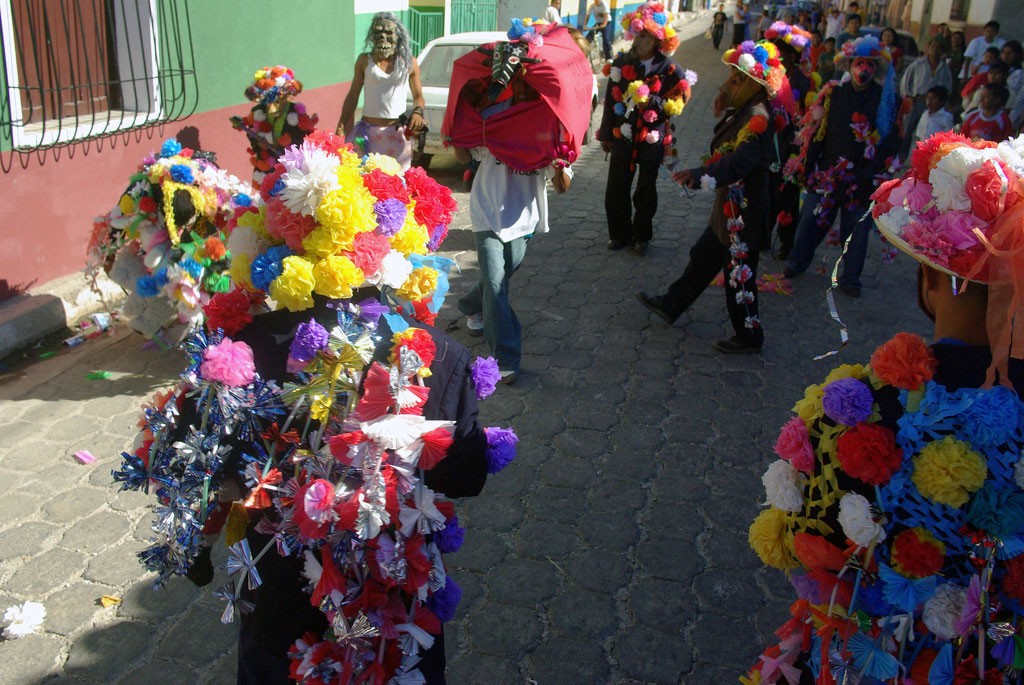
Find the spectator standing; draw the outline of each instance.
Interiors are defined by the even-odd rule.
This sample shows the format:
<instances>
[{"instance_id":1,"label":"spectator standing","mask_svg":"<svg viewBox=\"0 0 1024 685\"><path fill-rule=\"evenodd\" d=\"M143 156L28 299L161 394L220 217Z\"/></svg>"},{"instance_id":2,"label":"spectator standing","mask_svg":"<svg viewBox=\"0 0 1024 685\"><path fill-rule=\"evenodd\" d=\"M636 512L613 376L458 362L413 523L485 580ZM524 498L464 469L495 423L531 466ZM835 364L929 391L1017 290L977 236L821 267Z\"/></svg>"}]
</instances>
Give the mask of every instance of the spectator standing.
<instances>
[{"instance_id":1,"label":"spectator standing","mask_svg":"<svg viewBox=\"0 0 1024 685\"><path fill-rule=\"evenodd\" d=\"M836 49L841 52L845 44L862 36L861 28L862 24L862 19L860 15L853 12L846 14L845 30L836 38Z\"/></svg>"},{"instance_id":2,"label":"spectator standing","mask_svg":"<svg viewBox=\"0 0 1024 685\"><path fill-rule=\"evenodd\" d=\"M1006 40L998 36L1000 25L998 21L990 21L983 27L983 34L971 40L964 53L964 62L962 71L960 75L961 79L969 78L975 74L977 67L977 63L987 49L993 47L1001 49Z\"/></svg>"},{"instance_id":3,"label":"spectator standing","mask_svg":"<svg viewBox=\"0 0 1024 685\"><path fill-rule=\"evenodd\" d=\"M942 48L943 54L947 54L952 47L950 39L951 35L951 31L947 23L940 23L937 28L934 38L939 40Z\"/></svg>"},{"instance_id":4,"label":"spectator standing","mask_svg":"<svg viewBox=\"0 0 1024 685\"><path fill-rule=\"evenodd\" d=\"M953 80L948 64L942 60L940 39L933 37L928 43L925 54L914 61L904 72L899 85L900 95L906 100L910 100L910 110L905 118L904 143L901 149L901 159L908 159L912 139L919 120L926 107L926 97L932 88L939 86L944 87L948 95L953 86Z\"/></svg>"},{"instance_id":5,"label":"spectator standing","mask_svg":"<svg viewBox=\"0 0 1024 685\"><path fill-rule=\"evenodd\" d=\"M714 343L715 350L729 354L760 353L764 337L758 310L756 274L761 242L768 232L768 186L766 179L772 141L770 101L787 90L785 73L775 44L764 41L727 51L722 60L733 68L715 100L715 113L721 118L715 129L707 161L700 167L674 173L673 177L678 183L694 188L708 185L714 178L715 200L708 226L690 250L690 259L682 275L670 285L665 295L653 296L640 291L637 296L642 304L670 324L692 305L719 271L725 276L726 304L735 335Z\"/></svg>"},{"instance_id":6,"label":"spectator standing","mask_svg":"<svg viewBox=\"0 0 1024 685\"><path fill-rule=\"evenodd\" d=\"M861 290L860 276L866 255L869 224L862 220L879 176L892 167L899 143L899 134L895 121L897 105L887 53L874 37L866 36L847 43L837 59L837 67L849 69L851 79L823 87L812 110L826 112L822 119L815 119L810 111L800 131L801 153L786 170L806 179L807 196L801 208L793 250L789 256L784 273L788 278L803 273L810 266L816 249L830 229L838 213L840 221L840 239L844 243L852 236L843 259L843 271L839 278L840 291L852 297L859 297Z\"/></svg>"},{"instance_id":7,"label":"spectator standing","mask_svg":"<svg viewBox=\"0 0 1024 685\"><path fill-rule=\"evenodd\" d=\"M544 13L544 20L548 23L557 25L561 23L560 9L561 5L561 0L550 0L550 2Z\"/></svg>"},{"instance_id":8,"label":"spectator standing","mask_svg":"<svg viewBox=\"0 0 1024 685\"><path fill-rule=\"evenodd\" d=\"M409 169L412 161L412 145L411 138L425 129L423 96L418 62L411 52L408 31L395 15L389 12L379 12L373 17L364 42L365 52L361 53L356 61L352 83L344 102L336 133L362 148L362 152L386 154L398 160L403 169ZM365 89L362 116L359 122L353 122L360 95ZM410 92L414 105L411 116L405 121L406 102Z\"/></svg>"},{"instance_id":9,"label":"spectator standing","mask_svg":"<svg viewBox=\"0 0 1024 685\"><path fill-rule=\"evenodd\" d=\"M748 33L747 28L750 17L749 6L741 0L737 0L733 16L733 34L732 47L735 48L748 38Z\"/></svg>"},{"instance_id":10,"label":"spectator standing","mask_svg":"<svg viewBox=\"0 0 1024 685\"><path fill-rule=\"evenodd\" d=\"M903 51L898 45L898 41L896 31L890 27L886 27L881 32L879 38L881 45L889 50L893 66L897 74L903 73Z\"/></svg>"},{"instance_id":11,"label":"spectator standing","mask_svg":"<svg viewBox=\"0 0 1024 685\"><path fill-rule=\"evenodd\" d=\"M1010 137L1014 132L1008 112L1004 108L1009 96L1009 92L1006 86L989 82L981 88L979 108L966 113L960 131L965 136L973 140L985 140L998 143Z\"/></svg>"},{"instance_id":12,"label":"spectator standing","mask_svg":"<svg viewBox=\"0 0 1024 685\"><path fill-rule=\"evenodd\" d=\"M829 10L825 20L825 25L824 38L837 38L843 31L845 20L844 16L835 4Z\"/></svg>"},{"instance_id":13,"label":"spectator standing","mask_svg":"<svg viewBox=\"0 0 1024 685\"><path fill-rule=\"evenodd\" d=\"M920 117L912 135L912 146L929 138L936 133L953 130L954 126L954 120L952 114L944 108L949 96L949 90L942 86L935 86L929 89L925 99L926 109Z\"/></svg>"},{"instance_id":14,"label":"spectator standing","mask_svg":"<svg viewBox=\"0 0 1024 685\"><path fill-rule=\"evenodd\" d=\"M821 31L815 29L811 34L811 44L809 50L809 67L811 72L817 71L818 59L824 51L823 36Z\"/></svg>"},{"instance_id":15,"label":"spectator standing","mask_svg":"<svg viewBox=\"0 0 1024 685\"><path fill-rule=\"evenodd\" d=\"M816 70L820 77L823 84L833 79L835 76L836 39L832 37L828 37L823 43L823 49L818 58L816 66Z\"/></svg>"},{"instance_id":16,"label":"spectator standing","mask_svg":"<svg viewBox=\"0 0 1024 685\"><path fill-rule=\"evenodd\" d=\"M610 153L605 203L609 240L606 247L612 251L630 247L638 254L645 254L653 234L653 221L658 205L656 185L658 170L673 139L671 118L679 114L690 94L690 85L696 75L688 79L682 68L669 57L678 46L678 39L668 17L660 11L660 3L647 2L625 16L622 22L626 37L632 41L629 51L617 55L607 72L609 76L601 123L596 136L605 152ZM632 33L634 22L646 27L638 33ZM635 179L636 191L629 196ZM638 82L648 95L641 94Z\"/></svg>"},{"instance_id":17,"label":"spectator standing","mask_svg":"<svg viewBox=\"0 0 1024 685\"><path fill-rule=\"evenodd\" d=\"M720 45L723 37L727 21L727 16L724 11L724 4L720 4L718 9L713 16L711 30L711 36L714 48L716 51L720 49Z\"/></svg>"},{"instance_id":18,"label":"spectator standing","mask_svg":"<svg viewBox=\"0 0 1024 685\"><path fill-rule=\"evenodd\" d=\"M1010 40L1005 43L1001 52L1001 60L1010 68L1006 84L1010 92L1010 97L1007 107L1010 111L1011 121L1015 130L1019 130L1024 123L1024 68L1022 68L1022 59L1024 59L1024 49L1018 40Z\"/></svg>"},{"instance_id":19,"label":"spectator standing","mask_svg":"<svg viewBox=\"0 0 1024 685\"><path fill-rule=\"evenodd\" d=\"M761 40L763 39L773 20L773 13L772 9L768 4L764 4L757 25L756 35L750 37L753 40Z\"/></svg>"},{"instance_id":20,"label":"spectator standing","mask_svg":"<svg viewBox=\"0 0 1024 685\"><path fill-rule=\"evenodd\" d=\"M587 12L583 24L585 28L592 17L593 23L592 31L599 31L602 43L602 53L605 60L610 60L612 56L612 36L613 26L610 21L610 13L605 0L595 0L587 9Z\"/></svg>"},{"instance_id":21,"label":"spectator standing","mask_svg":"<svg viewBox=\"0 0 1024 685\"><path fill-rule=\"evenodd\" d=\"M982 86L989 83L1005 85L1008 77L1009 69L1005 64L995 59L991 64L981 65L978 72L965 86L961 93L963 110L976 109L979 105L979 99ZM989 59L995 50L986 51L985 59ZM985 70L981 71L982 66Z\"/></svg>"}]
</instances>

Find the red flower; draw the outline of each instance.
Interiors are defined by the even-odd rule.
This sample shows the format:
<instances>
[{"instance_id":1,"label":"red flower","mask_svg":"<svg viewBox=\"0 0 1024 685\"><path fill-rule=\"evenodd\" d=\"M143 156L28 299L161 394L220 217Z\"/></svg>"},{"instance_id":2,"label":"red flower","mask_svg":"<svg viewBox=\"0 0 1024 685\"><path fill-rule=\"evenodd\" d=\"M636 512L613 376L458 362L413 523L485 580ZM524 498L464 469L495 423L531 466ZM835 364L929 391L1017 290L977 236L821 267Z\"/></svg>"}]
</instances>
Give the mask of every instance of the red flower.
<instances>
[{"instance_id":1,"label":"red flower","mask_svg":"<svg viewBox=\"0 0 1024 685\"><path fill-rule=\"evenodd\" d=\"M363 177L363 182L368 191L378 200L397 199L406 204L409 202L409 192L401 177L395 176L378 169L374 169Z\"/></svg>"},{"instance_id":2,"label":"red flower","mask_svg":"<svg viewBox=\"0 0 1024 685\"><path fill-rule=\"evenodd\" d=\"M965 275L972 274L977 262L986 251L983 246L979 245L966 250L961 251L949 257L949 268L957 273ZM987 261L979 272L971 276L972 279L983 283L989 282L989 269Z\"/></svg>"},{"instance_id":3,"label":"red flower","mask_svg":"<svg viewBox=\"0 0 1024 685\"><path fill-rule=\"evenodd\" d=\"M361 431L357 430L331 436L328 440L328 446L333 457L337 460L347 465L352 461L348 454L351 447L367 441L365 434Z\"/></svg>"},{"instance_id":4,"label":"red flower","mask_svg":"<svg viewBox=\"0 0 1024 685\"><path fill-rule=\"evenodd\" d=\"M303 240L316 226L315 219L311 216L291 212L284 203L280 196L271 198L266 202L265 227L270 235L284 241L290 249L298 252L303 250Z\"/></svg>"},{"instance_id":5,"label":"red flower","mask_svg":"<svg viewBox=\"0 0 1024 685\"><path fill-rule=\"evenodd\" d=\"M281 136L277 139L277 144L282 147L289 147L292 143L292 138L289 132L283 132Z\"/></svg>"},{"instance_id":6,"label":"red flower","mask_svg":"<svg viewBox=\"0 0 1024 685\"><path fill-rule=\"evenodd\" d=\"M304 138L304 142L309 142L322 150L331 154L337 155L339 150L344 148L346 149L350 148L343 138L330 131L324 130L314 130ZM303 120L300 115L300 127L302 127Z\"/></svg>"},{"instance_id":7,"label":"red flower","mask_svg":"<svg viewBox=\"0 0 1024 685\"><path fill-rule=\"evenodd\" d=\"M893 539L891 551L893 566L897 572L907 577L916 579L929 577L939 572L942 567L945 554L945 545L923 528L912 528L902 532Z\"/></svg>"},{"instance_id":8,"label":"red flower","mask_svg":"<svg viewBox=\"0 0 1024 685\"><path fill-rule=\"evenodd\" d=\"M662 84L659 78L656 76L648 83L650 92L656 94L660 92Z\"/></svg>"},{"instance_id":9,"label":"red flower","mask_svg":"<svg viewBox=\"0 0 1024 685\"><path fill-rule=\"evenodd\" d=\"M619 86L613 86L611 93L614 102L621 102L623 98L623 92Z\"/></svg>"},{"instance_id":10,"label":"red flower","mask_svg":"<svg viewBox=\"0 0 1024 685\"><path fill-rule=\"evenodd\" d=\"M767 130L767 118L762 115L758 115L751 118L748 124L749 127L752 132L759 135L763 133Z\"/></svg>"},{"instance_id":11,"label":"red flower","mask_svg":"<svg viewBox=\"0 0 1024 685\"><path fill-rule=\"evenodd\" d=\"M390 252L390 244L388 238L375 232L361 232L354 237L353 244L353 251L348 254L353 263L362 270L365 275L369 276L378 272L383 260Z\"/></svg>"},{"instance_id":12,"label":"red flower","mask_svg":"<svg viewBox=\"0 0 1024 685\"><path fill-rule=\"evenodd\" d=\"M970 141L963 135L950 131L937 133L926 140L918 144L911 154L911 164L914 170L915 177L920 180L926 180L935 161L936 153L948 151L949 147L961 145L970 145Z\"/></svg>"},{"instance_id":13,"label":"red flower","mask_svg":"<svg viewBox=\"0 0 1024 685\"><path fill-rule=\"evenodd\" d=\"M793 220L793 216L789 213L784 211L780 211L777 217L777 221L780 226L787 226L791 224Z\"/></svg>"},{"instance_id":14,"label":"red flower","mask_svg":"<svg viewBox=\"0 0 1024 685\"><path fill-rule=\"evenodd\" d=\"M416 200L414 208L414 215L418 223L429 228L448 223L450 219L446 208L442 203L439 198L431 197L421 197Z\"/></svg>"},{"instance_id":15,"label":"red flower","mask_svg":"<svg viewBox=\"0 0 1024 685\"><path fill-rule=\"evenodd\" d=\"M610 75L611 65L610 63L605 63L607 64L604 64L601 71L604 76L607 77Z\"/></svg>"},{"instance_id":16,"label":"red flower","mask_svg":"<svg viewBox=\"0 0 1024 685\"><path fill-rule=\"evenodd\" d=\"M264 176L260 184L260 193L265 200L271 198L271 192L276 184L286 172L285 167L279 163L274 166L274 170Z\"/></svg>"},{"instance_id":17,"label":"red flower","mask_svg":"<svg viewBox=\"0 0 1024 685\"><path fill-rule=\"evenodd\" d=\"M1024 602L1024 555L1018 555L1004 562L1006 573L1002 581L1002 590L1005 594L1019 602Z\"/></svg>"},{"instance_id":18,"label":"red flower","mask_svg":"<svg viewBox=\"0 0 1024 685\"><path fill-rule=\"evenodd\" d=\"M920 336L907 333L899 333L875 350L870 360L871 368L880 379L886 383L901 389L916 390L933 377L937 367L937 361L931 349Z\"/></svg>"},{"instance_id":19,"label":"red flower","mask_svg":"<svg viewBox=\"0 0 1024 685\"><path fill-rule=\"evenodd\" d=\"M990 160L968 174L966 179L965 190L967 195L971 202L973 214L987 222L993 222L1000 214L1000 203L1003 196L1003 180L1008 176L1004 171L1002 177L994 162ZM1012 172L1009 177L1013 177Z\"/></svg>"},{"instance_id":20,"label":"red flower","mask_svg":"<svg viewBox=\"0 0 1024 685\"><path fill-rule=\"evenodd\" d=\"M635 67L630 64L626 64L621 69L622 77L628 81L632 81L637 79L637 73Z\"/></svg>"},{"instance_id":21,"label":"red flower","mask_svg":"<svg viewBox=\"0 0 1024 685\"><path fill-rule=\"evenodd\" d=\"M224 258L227 253L227 249L222 240L216 236L211 236L205 240L203 250L207 256L214 261L218 261Z\"/></svg>"},{"instance_id":22,"label":"red flower","mask_svg":"<svg viewBox=\"0 0 1024 685\"><path fill-rule=\"evenodd\" d=\"M444 459L453 441L451 429L439 428L424 434L421 438L424 446L419 459L419 467L425 469L431 469Z\"/></svg>"},{"instance_id":23,"label":"red flower","mask_svg":"<svg viewBox=\"0 0 1024 685\"><path fill-rule=\"evenodd\" d=\"M147 195L145 195L140 198L138 205L139 210L146 213L154 213L157 209L157 204L153 198Z\"/></svg>"},{"instance_id":24,"label":"red flower","mask_svg":"<svg viewBox=\"0 0 1024 685\"><path fill-rule=\"evenodd\" d=\"M234 290L229 292L215 294L203 308L206 319L206 325L210 331L222 329L227 336L233 336L254 320L250 312L251 302L249 297L243 290Z\"/></svg>"},{"instance_id":25,"label":"red flower","mask_svg":"<svg viewBox=\"0 0 1024 685\"><path fill-rule=\"evenodd\" d=\"M844 471L851 476L871 485L880 485L886 483L900 466L902 462L902 449L896 447L894 435L891 430L879 424L861 423L850 428L840 435L837 441L837 457Z\"/></svg>"},{"instance_id":26,"label":"red flower","mask_svg":"<svg viewBox=\"0 0 1024 685\"><path fill-rule=\"evenodd\" d=\"M392 352L391 359L391 363L397 363L401 349L406 348L411 350L417 353L425 366L429 367L433 362L436 352L436 346L433 340L427 331L417 328L411 328L399 335L400 337Z\"/></svg>"},{"instance_id":27,"label":"red flower","mask_svg":"<svg viewBox=\"0 0 1024 685\"><path fill-rule=\"evenodd\" d=\"M418 321L427 325L435 326L437 313L430 310L428 301L422 300L418 300L413 303L414 309L414 318Z\"/></svg>"}]
</instances>

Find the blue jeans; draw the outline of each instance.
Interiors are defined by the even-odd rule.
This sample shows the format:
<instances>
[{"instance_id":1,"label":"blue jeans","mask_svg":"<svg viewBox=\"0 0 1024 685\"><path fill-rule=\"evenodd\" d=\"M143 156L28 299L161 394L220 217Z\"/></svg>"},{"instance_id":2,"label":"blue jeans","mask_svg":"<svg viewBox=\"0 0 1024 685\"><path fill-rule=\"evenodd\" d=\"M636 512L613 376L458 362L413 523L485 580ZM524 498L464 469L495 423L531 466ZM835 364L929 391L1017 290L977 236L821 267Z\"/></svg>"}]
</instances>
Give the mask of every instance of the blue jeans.
<instances>
[{"instance_id":1,"label":"blue jeans","mask_svg":"<svg viewBox=\"0 0 1024 685\"><path fill-rule=\"evenodd\" d=\"M857 205L849 209L841 205L826 212L821 222L815 212L821 200L821 196L813 192L808 192L801 208L793 247L787 261L787 267L798 273L803 273L810 265L814 257L815 250L827 234L838 212L840 220L840 236L843 244L852 233L853 237L843 260L843 268L838 280L841 285L860 288L860 278L866 256L869 232L872 224L870 217L865 209ZM845 194L836 192L841 198Z\"/></svg>"},{"instance_id":2,"label":"blue jeans","mask_svg":"<svg viewBox=\"0 0 1024 685\"><path fill-rule=\"evenodd\" d=\"M509 280L519 267L525 255L528 236L521 237L504 244L491 230L474 232L477 248L479 279L472 289L458 301L458 310L467 315L483 314L484 323L484 336L502 371L519 371L521 357L522 331L520 323L510 304L509 291Z\"/></svg>"}]
</instances>

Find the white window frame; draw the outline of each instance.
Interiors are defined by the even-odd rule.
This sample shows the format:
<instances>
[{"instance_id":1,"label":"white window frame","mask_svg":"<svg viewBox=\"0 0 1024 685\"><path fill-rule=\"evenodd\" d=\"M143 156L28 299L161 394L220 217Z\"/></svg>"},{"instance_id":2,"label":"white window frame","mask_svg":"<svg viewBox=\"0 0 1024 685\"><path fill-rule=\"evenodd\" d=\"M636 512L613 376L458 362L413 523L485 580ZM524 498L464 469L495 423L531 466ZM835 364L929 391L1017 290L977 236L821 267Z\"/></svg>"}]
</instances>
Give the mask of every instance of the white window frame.
<instances>
[{"instance_id":1,"label":"white window frame","mask_svg":"<svg viewBox=\"0 0 1024 685\"><path fill-rule=\"evenodd\" d=\"M81 123L87 117L77 117L79 123L75 125L75 116L24 125L19 85L19 79L11 0L0 0L0 25L2 25L8 96L11 118L11 138L14 149L37 149L140 127L161 118L163 112L157 75L159 50L157 24L159 0L136 0L135 5L115 3L114 36L117 59L122 64L132 63L144 67L145 91L137 99L138 87L122 87L123 109L103 111L97 115L87 115L88 123ZM122 28L139 24L151 27L146 37ZM148 12L148 17L140 17L139 10ZM102 130L97 131L97 122L102 122Z\"/></svg>"}]
</instances>

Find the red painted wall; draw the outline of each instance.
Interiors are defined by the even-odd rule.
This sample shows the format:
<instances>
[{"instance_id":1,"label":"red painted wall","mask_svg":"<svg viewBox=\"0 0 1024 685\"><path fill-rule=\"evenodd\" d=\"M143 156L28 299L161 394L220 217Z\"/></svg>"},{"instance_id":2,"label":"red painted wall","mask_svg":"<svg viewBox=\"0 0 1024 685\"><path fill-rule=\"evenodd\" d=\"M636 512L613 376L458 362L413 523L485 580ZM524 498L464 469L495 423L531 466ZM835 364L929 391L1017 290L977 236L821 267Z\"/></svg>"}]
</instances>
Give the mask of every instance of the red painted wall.
<instances>
[{"instance_id":1,"label":"red painted wall","mask_svg":"<svg viewBox=\"0 0 1024 685\"><path fill-rule=\"evenodd\" d=\"M11 169L0 177L0 298L7 288L24 290L83 269L93 217L107 212L117 201L138 164L147 153L157 150L165 139L175 135L184 127L197 127L202 148L216 152L219 165L242 179L252 177L245 135L231 128L228 117L246 113L250 105L244 104L197 114L159 129L133 133L21 157L16 154ZM320 117L319 127L334 131L349 86L348 82L304 91L299 100Z\"/></svg>"}]
</instances>

